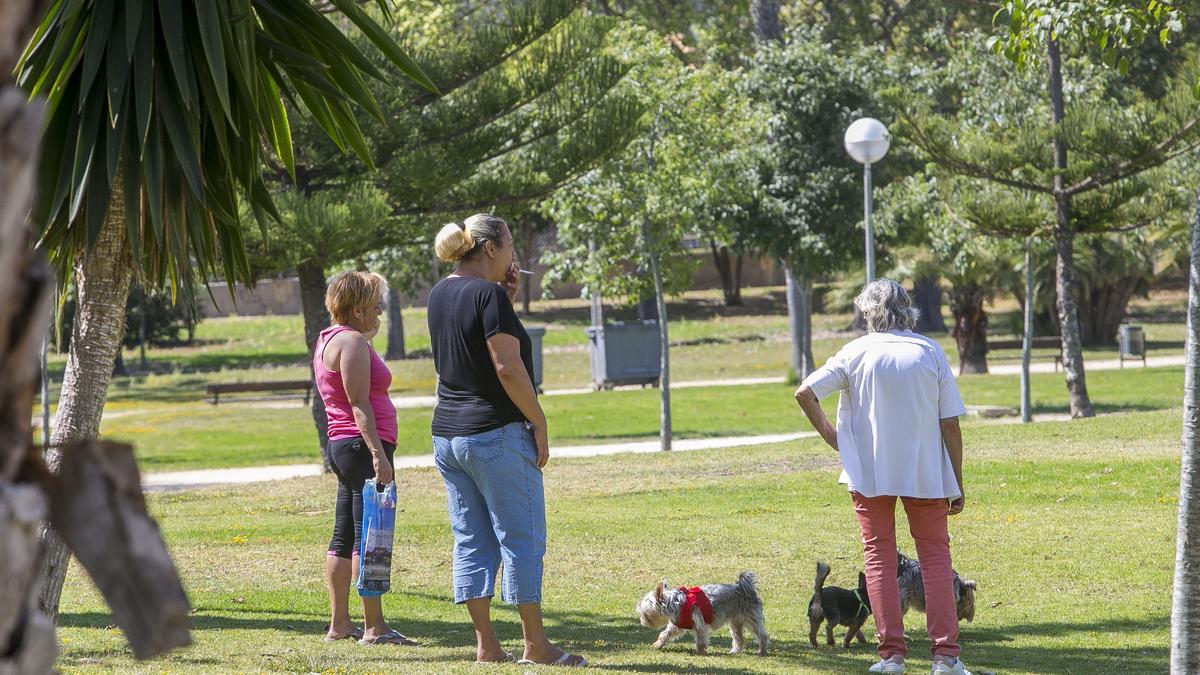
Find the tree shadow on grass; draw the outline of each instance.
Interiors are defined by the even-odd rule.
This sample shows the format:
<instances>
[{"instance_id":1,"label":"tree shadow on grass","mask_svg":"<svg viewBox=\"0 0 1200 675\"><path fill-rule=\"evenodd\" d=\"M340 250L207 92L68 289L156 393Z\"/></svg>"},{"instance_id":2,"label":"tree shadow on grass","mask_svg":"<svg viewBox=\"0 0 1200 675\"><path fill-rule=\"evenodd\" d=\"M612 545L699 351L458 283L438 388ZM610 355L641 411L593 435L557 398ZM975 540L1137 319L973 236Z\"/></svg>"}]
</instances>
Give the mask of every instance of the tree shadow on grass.
<instances>
[{"instance_id":1,"label":"tree shadow on grass","mask_svg":"<svg viewBox=\"0 0 1200 675\"><path fill-rule=\"evenodd\" d=\"M961 639L964 660L977 672L1019 670L1031 672L1144 673L1167 672L1168 646L1082 647L1063 643L1067 637L1091 634L1130 635L1169 625L1166 615L1144 620L1122 618L1088 622L1051 621L989 627L965 626ZM742 655L728 656L730 641L727 629L714 636L709 657L695 654L691 636L685 636L660 653L649 647L655 632L639 625L633 617L605 615L593 611L543 609L552 639L565 648L611 663L595 664L597 669L652 673L678 672L685 670L726 675L745 675L761 671L751 641ZM326 627L325 615L301 611L291 612L240 606L236 607L199 607L193 617L193 630L262 630L298 633L319 639ZM809 646L805 637L772 639L769 658L774 666L791 664L830 673L862 673L877 660L872 645L856 645L849 649ZM464 609L460 620L416 619L408 617L394 621L399 629L430 646L461 650L463 662L473 659L473 635ZM57 624L64 627L104 628L112 624L111 615L105 612L61 613ZM509 643L521 633L515 608L497 604L492 616L499 634ZM929 640L918 628L909 643L910 660L916 665L928 663ZM423 659L420 650L403 652L407 662L460 660L440 652ZM401 596L449 602L442 594L404 591ZM1018 637L1049 638L1042 645L1014 644ZM110 651L93 655L98 658L113 656ZM89 655L76 652L71 659Z\"/></svg>"}]
</instances>

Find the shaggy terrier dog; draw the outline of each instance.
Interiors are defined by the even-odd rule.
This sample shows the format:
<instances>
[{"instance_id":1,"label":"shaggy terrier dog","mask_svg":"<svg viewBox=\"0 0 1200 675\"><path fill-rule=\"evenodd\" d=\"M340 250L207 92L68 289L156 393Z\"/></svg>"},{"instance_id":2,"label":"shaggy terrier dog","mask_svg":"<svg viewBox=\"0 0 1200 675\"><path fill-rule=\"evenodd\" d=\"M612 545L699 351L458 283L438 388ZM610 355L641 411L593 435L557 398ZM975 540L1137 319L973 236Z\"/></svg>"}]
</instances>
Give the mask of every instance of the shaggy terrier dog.
<instances>
[{"instance_id":1,"label":"shaggy terrier dog","mask_svg":"<svg viewBox=\"0 0 1200 675\"><path fill-rule=\"evenodd\" d=\"M711 584L698 587L671 589L665 579L643 597L635 611L642 625L662 631L652 646L660 650L688 629L694 632L697 654L705 654L712 632L728 625L732 638L731 654L742 652L744 640L743 630L747 628L754 634L760 656L766 656L769 638L764 625L763 606L756 589L756 580L753 572L743 571L734 584Z\"/></svg>"},{"instance_id":2,"label":"shaggy terrier dog","mask_svg":"<svg viewBox=\"0 0 1200 675\"><path fill-rule=\"evenodd\" d=\"M910 558L898 551L897 577L900 593L900 602L904 614L911 608L923 613L926 611L925 596L919 560ZM975 594L977 585L975 580L963 580L955 570L953 577L953 587L956 604L958 620L973 621L975 610Z\"/></svg>"}]
</instances>

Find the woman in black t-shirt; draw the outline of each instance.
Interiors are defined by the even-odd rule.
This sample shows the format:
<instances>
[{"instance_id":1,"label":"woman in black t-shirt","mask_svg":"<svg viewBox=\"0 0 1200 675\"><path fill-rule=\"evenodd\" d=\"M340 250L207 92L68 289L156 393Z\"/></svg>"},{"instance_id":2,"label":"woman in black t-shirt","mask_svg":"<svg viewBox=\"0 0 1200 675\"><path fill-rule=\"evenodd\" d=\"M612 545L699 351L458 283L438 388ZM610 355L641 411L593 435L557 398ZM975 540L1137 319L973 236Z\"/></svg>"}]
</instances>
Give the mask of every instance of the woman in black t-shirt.
<instances>
[{"instance_id":1,"label":"woman in black t-shirt","mask_svg":"<svg viewBox=\"0 0 1200 675\"><path fill-rule=\"evenodd\" d=\"M519 608L525 642L521 662L575 666L586 665L586 660L554 646L544 634L541 612L541 586L546 533L542 470L549 458L546 421L531 379L532 359L530 339L513 308L518 273L514 260L512 234L503 219L480 213L459 224L448 224L439 232L435 246L439 259L457 263L457 270L433 286L428 299L428 322L435 368L439 378L432 430L435 461L446 485L451 526L454 538L453 581L455 603L466 603L477 637L478 662L515 661L500 645L490 619L490 604L500 563L504 566L502 600Z\"/></svg>"}]
</instances>

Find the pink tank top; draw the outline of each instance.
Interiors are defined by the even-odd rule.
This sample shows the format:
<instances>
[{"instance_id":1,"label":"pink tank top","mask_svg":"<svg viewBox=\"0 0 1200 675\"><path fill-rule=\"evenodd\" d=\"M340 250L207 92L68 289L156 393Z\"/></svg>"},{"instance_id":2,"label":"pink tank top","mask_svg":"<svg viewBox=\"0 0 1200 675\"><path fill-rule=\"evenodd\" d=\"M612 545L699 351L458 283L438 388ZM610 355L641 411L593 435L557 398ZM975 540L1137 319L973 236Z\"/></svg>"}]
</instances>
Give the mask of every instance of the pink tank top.
<instances>
[{"instance_id":1,"label":"pink tank top","mask_svg":"<svg viewBox=\"0 0 1200 675\"><path fill-rule=\"evenodd\" d=\"M318 392L324 402L328 423L328 437L331 441L355 437L361 434L354 420L353 414L340 372L331 371L325 367L323 360L324 349L330 338L339 333L354 329L341 325L333 325L320 333L314 349L313 367ZM377 432L381 441L395 444L397 437L397 423L396 410L388 394L392 376L384 361L372 347L371 360L369 402L374 413Z\"/></svg>"}]
</instances>

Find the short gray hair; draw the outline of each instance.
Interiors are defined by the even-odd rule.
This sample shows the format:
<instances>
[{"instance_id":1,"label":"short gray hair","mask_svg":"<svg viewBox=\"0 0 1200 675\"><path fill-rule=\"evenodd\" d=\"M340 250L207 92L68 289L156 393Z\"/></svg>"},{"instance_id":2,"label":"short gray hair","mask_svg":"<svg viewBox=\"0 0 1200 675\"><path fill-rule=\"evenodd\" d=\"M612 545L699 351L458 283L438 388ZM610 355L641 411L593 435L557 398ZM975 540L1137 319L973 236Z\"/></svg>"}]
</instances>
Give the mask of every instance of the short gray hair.
<instances>
[{"instance_id":1,"label":"short gray hair","mask_svg":"<svg viewBox=\"0 0 1200 675\"><path fill-rule=\"evenodd\" d=\"M914 306L908 293L900 284L888 279L878 279L865 285L854 301L855 306L862 312L869 333L897 330L913 330L918 322L919 310Z\"/></svg>"}]
</instances>

